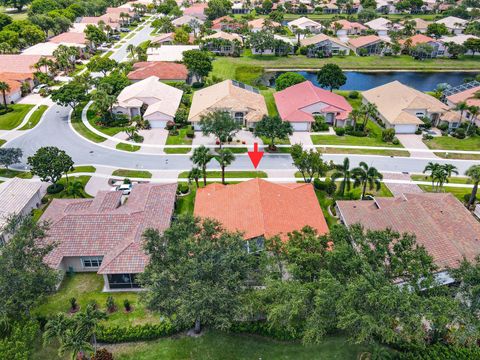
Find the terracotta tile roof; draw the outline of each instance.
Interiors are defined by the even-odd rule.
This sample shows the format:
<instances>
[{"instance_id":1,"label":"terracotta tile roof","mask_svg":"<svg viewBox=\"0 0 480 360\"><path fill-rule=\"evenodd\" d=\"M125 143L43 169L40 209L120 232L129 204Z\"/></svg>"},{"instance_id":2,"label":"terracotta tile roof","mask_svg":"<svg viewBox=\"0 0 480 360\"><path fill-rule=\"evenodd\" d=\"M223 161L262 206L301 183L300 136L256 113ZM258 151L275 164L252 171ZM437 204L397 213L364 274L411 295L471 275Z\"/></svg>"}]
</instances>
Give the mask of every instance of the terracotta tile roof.
<instances>
[{"instance_id":1,"label":"terracotta tile roof","mask_svg":"<svg viewBox=\"0 0 480 360\"><path fill-rule=\"evenodd\" d=\"M247 113L245 117L248 121L260 121L262 117L268 113L264 97L260 94L238 86L231 80L226 80L194 92L191 106L189 114L189 120L195 122L200 121L200 116L218 109L229 109L233 111L241 111Z\"/></svg>"},{"instance_id":2,"label":"terracotta tile roof","mask_svg":"<svg viewBox=\"0 0 480 360\"><path fill-rule=\"evenodd\" d=\"M264 27L265 23L265 19L263 18L258 18L248 22L248 27L250 28L257 29L261 29ZM273 27L278 27L282 25L277 22L273 21L270 21L270 25Z\"/></svg>"},{"instance_id":3,"label":"terracotta tile roof","mask_svg":"<svg viewBox=\"0 0 480 360\"><path fill-rule=\"evenodd\" d=\"M344 97L339 95L315 86L309 80L301 83L297 84L278 92L274 93L274 97L277 108L281 118L286 121L297 122L305 122L303 121L313 122L314 119L310 112L305 108L311 105L321 103L322 105L322 112L335 112L338 119L346 119L352 110L351 106Z\"/></svg>"},{"instance_id":4,"label":"terracotta tile roof","mask_svg":"<svg viewBox=\"0 0 480 360\"><path fill-rule=\"evenodd\" d=\"M411 45L414 46L418 44L428 43L432 42L436 42L436 40L432 38L422 34L417 34L415 35L410 37L410 38L404 40L400 40L399 43L402 44L403 44L409 39L411 40Z\"/></svg>"},{"instance_id":5,"label":"terracotta tile roof","mask_svg":"<svg viewBox=\"0 0 480 360\"><path fill-rule=\"evenodd\" d=\"M480 252L480 224L464 206L450 193L440 194L404 194L404 197L392 198L379 198L375 201L337 201L337 205L347 226L360 222L366 229L379 230L390 228L400 233L412 233L416 235L417 243L424 246L441 269L448 267L456 267L464 257L472 261Z\"/></svg>"},{"instance_id":6,"label":"terracotta tile roof","mask_svg":"<svg viewBox=\"0 0 480 360\"><path fill-rule=\"evenodd\" d=\"M217 30L222 29L223 26L227 25L232 28L239 28L240 26L241 25L229 16L223 16L212 21L212 29Z\"/></svg>"},{"instance_id":7,"label":"terracotta tile roof","mask_svg":"<svg viewBox=\"0 0 480 360\"><path fill-rule=\"evenodd\" d=\"M204 14L204 10L208 7L208 4L206 3L196 3L191 6L185 9L184 9L183 13L186 15L195 15Z\"/></svg>"},{"instance_id":8,"label":"terracotta tile roof","mask_svg":"<svg viewBox=\"0 0 480 360\"><path fill-rule=\"evenodd\" d=\"M8 55L0 55L0 72L21 73L26 73L33 74L35 71L33 65L37 63L42 56L38 55L6 54Z\"/></svg>"},{"instance_id":9,"label":"terracotta tile roof","mask_svg":"<svg viewBox=\"0 0 480 360\"><path fill-rule=\"evenodd\" d=\"M138 273L143 271L148 259L142 248L142 234L146 228L155 228L162 231L169 226L173 212L177 184L139 184L134 187L128 200L124 205L120 205L121 192L99 192L95 199L54 199L40 220L49 220L51 224L48 233L48 241L57 242L58 246L47 256L46 261L49 265L55 268L60 267L63 257L104 256L103 261L98 273L103 274L126 273Z\"/></svg>"},{"instance_id":10,"label":"terracotta tile roof","mask_svg":"<svg viewBox=\"0 0 480 360\"><path fill-rule=\"evenodd\" d=\"M361 36L356 38L351 38L349 39L349 43L352 47L356 48L360 48L367 45L380 41L384 41L381 38L376 35L369 35L365 36Z\"/></svg>"},{"instance_id":11,"label":"terracotta tile roof","mask_svg":"<svg viewBox=\"0 0 480 360\"><path fill-rule=\"evenodd\" d=\"M453 103L453 104L457 104L461 102L465 102L470 106L480 106L480 99L478 99L474 97L475 93L480 92L480 86L477 86L454 94L449 96L447 96L447 100Z\"/></svg>"},{"instance_id":12,"label":"terracotta tile roof","mask_svg":"<svg viewBox=\"0 0 480 360\"><path fill-rule=\"evenodd\" d=\"M215 33L204 37L205 40L212 39L222 39L230 41L238 40L241 44L242 43L242 39L241 36L235 33L229 33L221 31L219 31Z\"/></svg>"},{"instance_id":13,"label":"terracotta tile roof","mask_svg":"<svg viewBox=\"0 0 480 360\"><path fill-rule=\"evenodd\" d=\"M342 42L337 38L331 37L327 35L323 34L317 34L317 35L310 37L306 37L302 39L301 38L300 44L301 42L301 46L307 46L319 43L327 40L340 46L348 49L348 45Z\"/></svg>"},{"instance_id":14,"label":"terracotta tile roof","mask_svg":"<svg viewBox=\"0 0 480 360\"><path fill-rule=\"evenodd\" d=\"M74 32L68 31L70 32L65 32L53 37L49 39L49 42L58 43L67 43L86 44L87 42L85 35L85 33L81 32Z\"/></svg>"},{"instance_id":15,"label":"terracotta tile roof","mask_svg":"<svg viewBox=\"0 0 480 360\"><path fill-rule=\"evenodd\" d=\"M222 223L225 228L231 231L242 231L246 240L260 236L271 237L278 234L285 240L288 233L308 225L314 228L321 234L327 233L328 229L325 219L311 184L277 184L259 179L254 179L239 184L226 186L219 184L212 184L198 190L195 202L194 215L205 218L213 218Z\"/></svg>"},{"instance_id":16,"label":"terracotta tile roof","mask_svg":"<svg viewBox=\"0 0 480 360\"><path fill-rule=\"evenodd\" d=\"M164 62L149 61L145 62L138 62L133 65L133 70L128 75L129 80L142 80L147 78L151 76L155 76L162 80L186 80L188 76L188 71L185 65L171 62Z\"/></svg>"},{"instance_id":17,"label":"terracotta tile roof","mask_svg":"<svg viewBox=\"0 0 480 360\"><path fill-rule=\"evenodd\" d=\"M21 89L22 83L31 80L33 80L33 74L31 73L19 73L1 72L0 75L0 81L4 82L8 84L10 88L10 91L6 93L8 94L12 94L19 91Z\"/></svg>"},{"instance_id":18,"label":"terracotta tile roof","mask_svg":"<svg viewBox=\"0 0 480 360\"><path fill-rule=\"evenodd\" d=\"M332 27L335 23L342 25L342 29L348 30L355 29L363 30L367 30L367 27L357 22L351 22L345 19L341 19L332 23Z\"/></svg>"}]
</instances>

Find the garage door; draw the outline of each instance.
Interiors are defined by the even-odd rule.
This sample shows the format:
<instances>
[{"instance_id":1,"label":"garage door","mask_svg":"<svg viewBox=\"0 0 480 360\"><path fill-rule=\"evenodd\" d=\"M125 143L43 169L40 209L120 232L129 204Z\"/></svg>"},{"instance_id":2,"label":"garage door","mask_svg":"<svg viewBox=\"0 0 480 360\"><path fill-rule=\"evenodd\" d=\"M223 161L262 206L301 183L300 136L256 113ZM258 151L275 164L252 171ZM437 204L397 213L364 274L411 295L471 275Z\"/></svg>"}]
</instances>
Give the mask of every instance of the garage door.
<instances>
[{"instance_id":1,"label":"garage door","mask_svg":"<svg viewBox=\"0 0 480 360\"><path fill-rule=\"evenodd\" d=\"M397 134L413 134L417 130L417 126L415 125L395 125L395 130Z\"/></svg>"},{"instance_id":2,"label":"garage door","mask_svg":"<svg viewBox=\"0 0 480 360\"><path fill-rule=\"evenodd\" d=\"M150 124L152 128L165 128L166 126L166 121L160 120L150 120Z\"/></svg>"},{"instance_id":3,"label":"garage door","mask_svg":"<svg viewBox=\"0 0 480 360\"><path fill-rule=\"evenodd\" d=\"M309 123L307 122L292 122L292 127L294 131L308 131L309 127Z\"/></svg>"}]
</instances>

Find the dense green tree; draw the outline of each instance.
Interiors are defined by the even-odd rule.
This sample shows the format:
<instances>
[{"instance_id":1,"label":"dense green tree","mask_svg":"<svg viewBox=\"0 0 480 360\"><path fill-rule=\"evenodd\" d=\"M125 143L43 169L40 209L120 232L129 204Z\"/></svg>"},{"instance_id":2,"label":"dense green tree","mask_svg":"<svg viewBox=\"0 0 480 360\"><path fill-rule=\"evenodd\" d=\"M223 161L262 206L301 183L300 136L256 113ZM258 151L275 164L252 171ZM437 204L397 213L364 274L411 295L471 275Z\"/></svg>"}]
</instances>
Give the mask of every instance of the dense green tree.
<instances>
[{"instance_id":1,"label":"dense green tree","mask_svg":"<svg viewBox=\"0 0 480 360\"><path fill-rule=\"evenodd\" d=\"M86 36L86 38L89 42L91 47L95 49L101 44L106 41L107 41L107 36L104 31L97 26L89 24L88 24L85 29L84 31Z\"/></svg>"},{"instance_id":2,"label":"dense green tree","mask_svg":"<svg viewBox=\"0 0 480 360\"><path fill-rule=\"evenodd\" d=\"M468 203L468 207L473 207L475 203L480 182L480 165L473 165L469 167L465 173L465 175L469 177L471 182L473 183L473 187L469 199Z\"/></svg>"},{"instance_id":3,"label":"dense green tree","mask_svg":"<svg viewBox=\"0 0 480 360\"><path fill-rule=\"evenodd\" d=\"M63 85L56 90L52 90L51 98L54 102L61 106L70 106L73 111L73 116L75 116L78 105L88 99L88 86L79 82L73 81Z\"/></svg>"},{"instance_id":4,"label":"dense green tree","mask_svg":"<svg viewBox=\"0 0 480 360\"><path fill-rule=\"evenodd\" d=\"M207 183L207 171L206 169L209 162L213 159L213 155L209 152L211 151L203 145L199 147L194 149L193 154L191 158L191 161L200 168L203 175L204 185L205 187Z\"/></svg>"},{"instance_id":5,"label":"dense green tree","mask_svg":"<svg viewBox=\"0 0 480 360\"><path fill-rule=\"evenodd\" d=\"M31 0L4 0L3 3L5 5L9 5L17 9L18 12L21 12L25 6L32 2Z\"/></svg>"},{"instance_id":6,"label":"dense green tree","mask_svg":"<svg viewBox=\"0 0 480 360\"><path fill-rule=\"evenodd\" d=\"M53 52L53 56L55 59L55 64L58 70L66 72L67 74L75 70L76 62L80 57L80 52L78 48L74 46L59 45L59 47Z\"/></svg>"},{"instance_id":7,"label":"dense green tree","mask_svg":"<svg viewBox=\"0 0 480 360\"><path fill-rule=\"evenodd\" d=\"M152 22L152 26L156 28L158 33L169 33L174 31L175 29L174 25L172 24L172 20L168 17L164 16L166 17L161 17L157 18Z\"/></svg>"},{"instance_id":8,"label":"dense green tree","mask_svg":"<svg viewBox=\"0 0 480 360\"><path fill-rule=\"evenodd\" d=\"M304 150L300 144L294 144L291 149L291 155L293 160L293 164L298 170L302 175L305 182L310 183L314 177L318 177L324 175L327 169L327 165L325 163L322 159L322 154L315 149Z\"/></svg>"},{"instance_id":9,"label":"dense green tree","mask_svg":"<svg viewBox=\"0 0 480 360\"><path fill-rule=\"evenodd\" d=\"M199 82L203 81L203 78L207 76L212 69L212 57L210 53L206 51L200 50L188 50L183 53L183 61L185 65L191 74L197 78Z\"/></svg>"},{"instance_id":10,"label":"dense green tree","mask_svg":"<svg viewBox=\"0 0 480 360\"><path fill-rule=\"evenodd\" d=\"M362 9L358 14L358 19L363 23L368 22L378 17L378 15L375 9L368 8L366 9Z\"/></svg>"},{"instance_id":11,"label":"dense green tree","mask_svg":"<svg viewBox=\"0 0 480 360\"><path fill-rule=\"evenodd\" d=\"M1 30L6 26L12 23L12 18L6 14L2 13L0 15L0 30Z\"/></svg>"},{"instance_id":12,"label":"dense green tree","mask_svg":"<svg viewBox=\"0 0 480 360\"><path fill-rule=\"evenodd\" d=\"M258 137L262 136L267 138L270 140L269 147L272 150L276 150L275 143L276 140L287 140L289 135L293 135L293 130L290 122L284 121L278 116L272 116L272 117L265 115L262 120L257 123L254 129L254 136Z\"/></svg>"},{"instance_id":13,"label":"dense green tree","mask_svg":"<svg viewBox=\"0 0 480 360\"><path fill-rule=\"evenodd\" d=\"M471 51L473 57L476 53L480 52L480 39L476 38L470 38L466 40L463 45L466 49Z\"/></svg>"},{"instance_id":14,"label":"dense green tree","mask_svg":"<svg viewBox=\"0 0 480 360\"><path fill-rule=\"evenodd\" d=\"M148 229L144 232L145 250L150 256L150 260L144 271L140 276L140 281L147 290L141 294L148 308L174 318L183 326L195 326L195 332L200 332L202 325L224 330L229 329L234 319L241 314L241 296L250 291L249 283L254 283L255 277L259 276L259 264L263 257L261 251L255 255L248 252L245 247L245 241L240 233L232 233L224 230L218 222L207 219L202 221L187 215L182 215L167 229L161 235L158 230Z\"/></svg>"},{"instance_id":15,"label":"dense green tree","mask_svg":"<svg viewBox=\"0 0 480 360\"><path fill-rule=\"evenodd\" d=\"M2 95L3 100L3 104L6 111L8 108L8 106L6 98L7 93L11 90L10 86L7 82L1 81L0 82L0 91Z\"/></svg>"},{"instance_id":16,"label":"dense green tree","mask_svg":"<svg viewBox=\"0 0 480 360\"><path fill-rule=\"evenodd\" d=\"M0 148L0 165L5 167L7 169L12 165L20 162L21 159L23 155L23 152L21 148L9 148L4 147Z\"/></svg>"},{"instance_id":17,"label":"dense green tree","mask_svg":"<svg viewBox=\"0 0 480 360\"><path fill-rule=\"evenodd\" d=\"M338 65L331 63L325 65L321 68L317 74L317 79L321 87L327 87L331 92L334 89L338 89L346 83L346 76Z\"/></svg>"},{"instance_id":18,"label":"dense green tree","mask_svg":"<svg viewBox=\"0 0 480 360\"><path fill-rule=\"evenodd\" d=\"M220 149L222 149L223 143L228 141L228 139L232 137L241 129L241 125L232 117L228 111L220 110L216 110L209 113L200 116L199 124L201 128L203 135L207 136L214 135L218 140Z\"/></svg>"},{"instance_id":19,"label":"dense green tree","mask_svg":"<svg viewBox=\"0 0 480 360\"><path fill-rule=\"evenodd\" d=\"M40 177L41 180L45 182L50 182L55 185L60 180L63 175L68 173L73 167L74 163L70 156L66 154L66 152L55 147L42 147L37 150L35 154L27 158L27 163L31 168L31 173Z\"/></svg>"},{"instance_id":20,"label":"dense green tree","mask_svg":"<svg viewBox=\"0 0 480 360\"><path fill-rule=\"evenodd\" d=\"M427 30L427 35L432 36L438 39L439 38L445 35L449 34L449 31L445 25L446 24L436 23L432 23L428 25Z\"/></svg>"},{"instance_id":21,"label":"dense green tree","mask_svg":"<svg viewBox=\"0 0 480 360\"><path fill-rule=\"evenodd\" d=\"M275 85L276 91L280 91L289 87L297 84L306 81L305 77L302 75L298 73L292 72L285 72L280 75L275 81Z\"/></svg>"},{"instance_id":22,"label":"dense green tree","mask_svg":"<svg viewBox=\"0 0 480 360\"><path fill-rule=\"evenodd\" d=\"M40 330L37 321L30 321L15 322L11 322L8 329L4 333L0 335L0 359L19 360L31 359L34 354L35 349L32 345L37 339Z\"/></svg>"},{"instance_id":23,"label":"dense green tree","mask_svg":"<svg viewBox=\"0 0 480 360\"><path fill-rule=\"evenodd\" d=\"M207 16L209 20L213 20L229 14L231 10L232 6L232 3L228 0L212 0L208 2L208 6L204 11Z\"/></svg>"},{"instance_id":24,"label":"dense green tree","mask_svg":"<svg viewBox=\"0 0 480 360\"><path fill-rule=\"evenodd\" d=\"M100 72L105 76L110 71L117 67L118 63L114 60L107 57L101 56L97 56L99 57L94 57L88 62L87 67L91 72Z\"/></svg>"},{"instance_id":25,"label":"dense green tree","mask_svg":"<svg viewBox=\"0 0 480 360\"><path fill-rule=\"evenodd\" d=\"M250 47L262 55L266 50L270 50L274 49L274 37L272 32L264 30L254 32L250 35L249 39Z\"/></svg>"}]
</instances>

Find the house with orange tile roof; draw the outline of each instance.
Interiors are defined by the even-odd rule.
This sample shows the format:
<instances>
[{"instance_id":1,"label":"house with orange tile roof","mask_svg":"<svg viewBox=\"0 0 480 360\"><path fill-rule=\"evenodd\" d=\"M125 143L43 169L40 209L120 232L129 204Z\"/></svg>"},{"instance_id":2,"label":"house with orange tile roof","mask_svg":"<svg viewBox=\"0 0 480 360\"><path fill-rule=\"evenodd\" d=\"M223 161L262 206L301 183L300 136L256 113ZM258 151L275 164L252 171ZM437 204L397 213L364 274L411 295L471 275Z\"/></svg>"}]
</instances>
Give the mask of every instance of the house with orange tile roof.
<instances>
[{"instance_id":1,"label":"house with orange tile roof","mask_svg":"<svg viewBox=\"0 0 480 360\"><path fill-rule=\"evenodd\" d=\"M197 190L194 208L194 215L203 218L210 218L219 221L226 230L242 232L249 249L253 241L260 247L263 243L263 239L278 235L283 240L288 240L288 233L301 229L306 226L310 226L320 234L328 233L329 229L318 201L312 184L302 183L278 184L257 178L234 185L211 184Z\"/></svg>"},{"instance_id":2,"label":"house with orange tile roof","mask_svg":"<svg viewBox=\"0 0 480 360\"><path fill-rule=\"evenodd\" d=\"M129 73L127 77L133 82L137 82L153 76L157 77L161 81L186 81L188 78L188 71L185 65L177 63L172 62L150 61L144 62L138 62L133 65L133 70Z\"/></svg>"},{"instance_id":3,"label":"house with orange tile roof","mask_svg":"<svg viewBox=\"0 0 480 360\"><path fill-rule=\"evenodd\" d=\"M6 94L6 103L15 103L28 93L32 89L34 85L34 77L32 73L22 73L0 72L0 81L9 84L10 90ZM3 98L0 99L3 105Z\"/></svg>"},{"instance_id":4,"label":"house with orange tile roof","mask_svg":"<svg viewBox=\"0 0 480 360\"><path fill-rule=\"evenodd\" d=\"M50 223L45 241L58 244L47 256L45 260L48 265L63 272L94 272L104 276L104 291L119 290L139 290L136 276L144 271L150 257L144 252L142 234L149 227L161 232L170 226L175 204L177 184L137 184L133 188L127 202L122 202L122 191L100 191L94 199L54 199L40 219Z\"/></svg>"},{"instance_id":5,"label":"house with orange tile roof","mask_svg":"<svg viewBox=\"0 0 480 360\"><path fill-rule=\"evenodd\" d=\"M480 224L458 199L450 193L412 193L393 198L377 198L373 200L336 201L337 214L342 222L347 226L359 223L367 230L382 230L389 228L396 232L414 234L418 245L423 246L433 258L439 269L438 277L446 279L446 283L452 282L448 275L447 268L457 268L464 258L472 262L480 253Z\"/></svg>"},{"instance_id":6,"label":"house with orange tile roof","mask_svg":"<svg viewBox=\"0 0 480 360\"><path fill-rule=\"evenodd\" d=\"M400 40L399 42L404 49L407 45L412 48L411 52L412 56L416 56L414 48L420 44L426 44L432 47L432 51L429 55L422 54L422 57L433 58L445 55L445 46L443 43L423 34L417 34L406 39Z\"/></svg>"},{"instance_id":7,"label":"house with orange tile roof","mask_svg":"<svg viewBox=\"0 0 480 360\"><path fill-rule=\"evenodd\" d=\"M266 22L264 18L258 18L253 20L252 20L247 23L249 29L253 32L257 32L263 30L268 27L269 29L281 27L281 24L277 22L273 21Z\"/></svg>"},{"instance_id":8,"label":"house with orange tile roof","mask_svg":"<svg viewBox=\"0 0 480 360\"><path fill-rule=\"evenodd\" d=\"M189 15L205 21L207 17L204 13L205 9L208 7L208 3L196 3L183 10L183 14L185 15Z\"/></svg>"},{"instance_id":9,"label":"house with orange tile roof","mask_svg":"<svg viewBox=\"0 0 480 360\"><path fill-rule=\"evenodd\" d=\"M357 55L361 55L365 56L370 55L378 55L382 53L386 48L388 43L383 39L376 35L365 35L367 36L362 36L354 38L349 38L348 43L352 49Z\"/></svg>"},{"instance_id":10,"label":"house with orange tile roof","mask_svg":"<svg viewBox=\"0 0 480 360\"><path fill-rule=\"evenodd\" d=\"M351 22L345 19L339 19L341 20L337 20L331 24L331 28L335 30L336 28L336 33L337 37L344 37L363 34L368 28L362 24L357 22Z\"/></svg>"},{"instance_id":11,"label":"house with orange tile roof","mask_svg":"<svg viewBox=\"0 0 480 360\"><path fill-rule=\"evenodd\" d=\"M229 16L223 16L221 17L216 19L212 21L212 25L211 29L217 32L220 31L233 31L238 30L241 26L238 21Z\"/></svg>"},{"instance_id":12,"label":"house with orange tile roof","mask_svg":"<svg viewBox=\"0 0 480 360\"><path fill-rule=\"evenodd\" d=\"M310 131L311 127L315 120L315 116L323 116L326 122L336 127L342 127L350 124L349 116L352 108L343 96L334 93L320 88L313 85L312 81L304 81L304 82L291 86L281 91L274 93L274 98L279 114L283 121L290 122L294 131Z\"/></svg>"},{"instance_id":13,"label":"house with orange tile roof","mask_svg":"<svg viewBox=\"0 0 480 360\"><path fill-rule=\"evenodd\" d=\"M454 91L449 95L445 97L446 104L453 109L460 103L466 103L470 107L475 106L480 108L480 86L477 81L472 83L468 83L461 86L462 90ZM461 121L472 121L478 126L480 126L480 120L478 117L472 118L474 116L467 110L462 113L461 115L459 111L456 112L462 117Z\"/></svg>"},{"instance_id":14,"label":"house with orange tile roof","mask_svg":"<svg viewBox=\"0 0 480 360\"><path fill-rule=\"evenodd\" d=\"M65 32L51 38L48 41L52 43L63 44L67 43L68 44L86 45L89 42L86 40L86 36L84 32L74 32L68 31L70 32Z\"/></svg>"}]
</instances>

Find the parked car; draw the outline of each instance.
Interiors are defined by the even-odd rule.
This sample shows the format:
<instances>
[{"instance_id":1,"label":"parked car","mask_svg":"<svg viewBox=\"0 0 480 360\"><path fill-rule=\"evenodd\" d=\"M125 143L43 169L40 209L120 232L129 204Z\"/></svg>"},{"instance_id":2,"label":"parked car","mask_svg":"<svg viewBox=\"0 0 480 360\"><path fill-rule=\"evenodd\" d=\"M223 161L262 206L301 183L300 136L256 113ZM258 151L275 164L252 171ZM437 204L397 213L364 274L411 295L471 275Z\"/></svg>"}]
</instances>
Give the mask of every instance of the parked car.
<instances>
[{"instance_id":1,"label":"parked car","mask_svg":"<svg viewBox=\"0 0 480 360\"><path fill-rule=\"evenodd\" d=\"M32 93L37 94L39 94L42 89L44 89L48 90L48 85L44 84L41 84L37 86L32 90Z\"/></svg>"},{"instance_id":2,"label":"parked car","mask_svg":"<svg viewBox=\"0 0 480 360\"><path fill-rule=\"evenodd\" d=\"M120 32L124 32L124 33L132 31L128 28L122 28L124 27L120 28Z\"/></svg>"},{"instance_id":3,"label":"parked car","mask_svg":"<svg viewBox=\"0 0 480 360\"><path fill-rule=\"evenodd\" d=\"M116 40L120 40L120 35L111 35L111 39Z\"/></svg>"},{"instance_id":4,"label":"parked car","mask_svg":"<svg viewBox=\"0 0 480 360\"><path fill-rule=\"evenodd\" d=\"M128 195L130 194L133 187L132 184L124 184L126 183L119 185L112 188L112 191L122 191L123 196L124 195Z\"/></svg>"}]
</instances>

